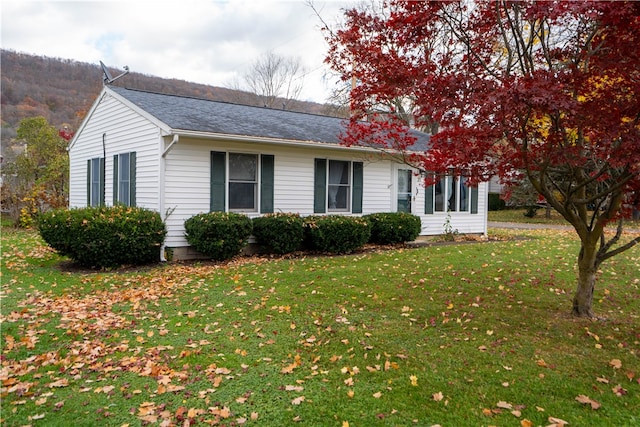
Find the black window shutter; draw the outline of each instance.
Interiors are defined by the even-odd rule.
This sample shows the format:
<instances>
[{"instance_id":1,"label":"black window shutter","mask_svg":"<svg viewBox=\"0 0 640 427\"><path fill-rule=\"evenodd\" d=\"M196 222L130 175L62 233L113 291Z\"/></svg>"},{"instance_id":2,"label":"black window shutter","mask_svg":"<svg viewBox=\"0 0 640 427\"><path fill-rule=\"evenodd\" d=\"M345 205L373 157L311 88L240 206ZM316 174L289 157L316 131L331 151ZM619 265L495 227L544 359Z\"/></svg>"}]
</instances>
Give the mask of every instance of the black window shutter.
<instances>
[{"instance_id":1,"label":"black window shutter","mask_svg":"<svg viewBox=\"0 0 640 427\"><path fill-rule=\"evenodd\" d=\"M471 187L470 198L471 196L471 214L477 214L478 212L478 197L479 199L478 185Z\"/></svg>"},{"instance_id":2,"label":"black window shutter","mask_svg":"<svg viewBox=\"0 0 640 427\"><path fill-rule=\"evenodd\" d=\"M130 173L129 177L130 181L130 201L129 206L136 207L136 152L129 153L130 169Z\"/></svg>"},{"instance_id":3,"label":"black window shutter","mask_svg":"<svg viewBox=\"0 0 640 427\"><path fill-rule=\"evenodd\" d=\"M261 179L260 184L261 188L260 195L260 213L274 213L274 155L261 155Z\"/></svg>"},{"instance_id":4,"label":"black window shutter","mask_svg":"<svg viewBox=\"0 0 640 427\"><path fill-rule=\"evenodd\" d=\"M353 162L353 175L352 198L352 213L363 213L363 162Z\"/></svg>"},{"instance_id":5,"label":"black window shutter","mask_svg":"<svg viewBox=\"0 0 640 427\"><path fill-rule=\"evenodd\" d=\"M225 211L226 169L226 154L223 152L219 152L211 151L211 165L210 188L210 212L221 211Z\"/></svg>"},{"instance_id":6,"label":"black window shutter","mask_svg":"<svg viewBox=\"0 0 640 427\"><path fill-rule=\"evenodd\" d=\"M432 184L425 187L425 214L433 214L434 212L434 184Z\"/></svg>"},{"instance_id":7,"label":"black window shutter","mask_svg":"<svg viewBox=\"0 0 640 427\"><path fill-rule=\"evenodd\" d=\"M118 183L118 162L119 158L118 155L114 155L113 158L113 205L119 204L118 203L118 192L119 188Z\"/></svg>"},{"instance_id":8,"label":"black window shutter","mask_svg":"<svg viewBox=\"0 0 640 427\"><path fill-rule=\"evenodd\" d=\"M92 167L91 169L92 164L92 160L90 159L88 160L87 161L87 207L91 207L91 194L92 174Z\"/></svg>"},{"instance_id":9,"label":"black window shutter","mask_svg":"<svg viewBox=\"0 0 640 427\"><path fill-rule=\"evenodd\" d=\"M104 207L105 203L105 158L100 158L99 161L100 174L99 177L99 205Z\"/></svg>"},{"instance_id":10,"label":"black window shutter","mask_svg":"<svg viewBox=\"0 0 640 427\"><path fill-rule=\"evenodd\" d=\"M314 176L314 213L326 213L326 187L327 165L327 159L315 159Z\"/></svg>"}]
</instances>

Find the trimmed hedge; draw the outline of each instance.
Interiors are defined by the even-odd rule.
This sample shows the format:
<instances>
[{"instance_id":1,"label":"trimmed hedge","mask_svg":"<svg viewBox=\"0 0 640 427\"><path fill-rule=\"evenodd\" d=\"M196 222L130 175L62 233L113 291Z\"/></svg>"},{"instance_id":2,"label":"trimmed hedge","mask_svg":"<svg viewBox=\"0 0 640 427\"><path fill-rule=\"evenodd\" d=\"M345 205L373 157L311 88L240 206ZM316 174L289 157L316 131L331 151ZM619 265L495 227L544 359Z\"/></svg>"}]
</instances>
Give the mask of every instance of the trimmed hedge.
<instances>
[{"instance_id":1,"label":"trimmed hedge","mask_svg":"<svg viewBox=\"0 0 640 427\"><path fill-rule=\"evenodd\" d=\"M371 235L370 242L378 244L391 244L402 243L415 240L420 233L422 225L420 218L418 216L403 212L390 212L386 213L377 213L366 215L365 218L371 225Z\"/></svg>"},{"instance_id":2,"label":"trimmed hedge","mask_svg":"<svg viewBox=\"0 0 640 427\"><path fill-rule=\"evenodd\" d=\"M249 237L252 233L252 221L248 216L236 213L214 212L195 215L184 222L185 230L186 241L199 252L204 255L218 261L226 260L238 255L246 245Z\"/></svg>"},{"instance_id":3,"label":"trimmed hedge","mask_svg":"<svg viewBox=\"0 0 640 427\"><path fill-rule=\"evenodd\" d=\"M336 215L328 215L324 216L310 216L305 218L305 237L308 247L313 250L332 253L349 253L361 247L368 242L371 234L370 226L367 220L361 217L355 217Z\"/></svg>"},{"instance_id":4,"label":"trimmed hedge","mask_svg":"<svg viewBox=\"0 0 640 427\"><path fill-rule=\"evenodd\" d=\"M501 198L500 194L496 193L489 193L488 198L488 209L489 211L493 211L504 210L506 207L506 201Z\"/></svg>"},{"instance_id":5,"label":"trimmed hedge","mask_svg":"<svg viewBox=\"0 0 640 427\"><path fill-rule=\"evenodd\" d=\"M262 246L272 253L281 254L289 253L299 249L304 239L304 221L298 214L286 213L274 213L259 217L253 218L253 234L258 244Z\"/></svg>"},{"instance_id":6,"label":"trimmed hedge","mask_svg":"<svg viewBox=\"0 0 640 427\"><path fill-rule=\"evenodd\" d=\"M43 240L61 254L69 257L83 267L98 268L118 267L124 265L141 265L160 261L160 248L166 235L166 227L158 213L144 208L114 206L47 211L38 217L38 229Z\"/></svg>"}]
</instances>

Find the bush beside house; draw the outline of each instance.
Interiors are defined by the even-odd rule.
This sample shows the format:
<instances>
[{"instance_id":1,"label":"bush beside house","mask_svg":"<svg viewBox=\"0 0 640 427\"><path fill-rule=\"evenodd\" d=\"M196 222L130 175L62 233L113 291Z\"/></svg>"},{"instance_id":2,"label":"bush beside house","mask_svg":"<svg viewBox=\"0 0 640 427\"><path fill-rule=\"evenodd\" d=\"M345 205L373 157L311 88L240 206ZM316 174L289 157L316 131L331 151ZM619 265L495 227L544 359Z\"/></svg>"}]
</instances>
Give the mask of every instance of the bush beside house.
<instances>
[{"instance_id":1,"label":"bush beside house","mask_svg":"<svg viewBox=\"0 0 640 427\"><path fill-rule=\"evenodd\" d=\"M300 248L304 239L304 221L298 214L282 213L275 213L253 218L253 234L258 244L270 253L280 254L284 254L292 252Z\"/></svg>"},{"instance_id":2,"label":"bush beside house","mask_svg":"<svg viewBox=\"0 0 640 427\"><path fill-rule=\"evenodd\" d=\"M422 225L420 218L418 216L403 212L391 212L387 213L376 213L364 216L371 225L371 233L370 242L378 244L393 244L402 243L415 240L420 233Z\"/></svg>"},{"instance_id":3,"label":"bush beside house","mask_svg":"<svg viewBox=\"0 0 640 427\"><path fill-rule=\"evenodd\" d=\"M353 217L337 215L328 215L324 216L310 216L305 218L305 238L308 249L324 252L341 254L342 253L349 253L360 248L369 241L371 234L371 230L370 225L366 219L362 217Z\"/></svg>"},{"instance_id":4,"label":"bush beside house","mask_svg":"<svg viewBox=\"0 0 640 427\"><path fill-rule=\"evenodd\" d=\"M160 261L160 249L166 235L165 225L157 212L141 208L121 206L106 207L54 210L43 213L38 217L38 229L43 240L61 254L69 257L80 266L94 268L108 268L126 265L141 265Z\"/></svg>"},{"instance_id":5,"label":"bush beside house","mask_svg":"<svg viewBox=\"0 0 640 427\"><path fill-rule=\"evenodd\" d=\"M239 254L247 244L248 240L252 233L253 228L251 219L245 215L236 213L214 212L197 214L186 220L184 224L187 242L196 250L202 254L212 259L220 261L229 259Z\"/></svg>"}]
</instances>

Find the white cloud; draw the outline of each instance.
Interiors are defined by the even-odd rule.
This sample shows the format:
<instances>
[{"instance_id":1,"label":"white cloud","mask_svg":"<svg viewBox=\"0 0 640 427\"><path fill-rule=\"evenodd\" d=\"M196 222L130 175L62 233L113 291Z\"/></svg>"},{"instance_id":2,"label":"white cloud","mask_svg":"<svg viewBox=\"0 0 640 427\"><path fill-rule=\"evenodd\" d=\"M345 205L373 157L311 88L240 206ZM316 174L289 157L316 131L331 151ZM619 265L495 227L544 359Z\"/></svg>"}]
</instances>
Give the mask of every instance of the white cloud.
<instances>
[{"instance_id":1,"label":"white cloud","mask_svg":"<svg viewBox=\"0 0 640 427\"><path fill-rule=\"evenodd\" d=\"M327 47L320 30L321 22L304 0L249 0L209 1L190 0L160 1L133 0L129 1L57 1L3 0L1 5L2 29L2 48L16 51L93 63L101 60L111 67L121 68L127 64L132 71L169 78L174 78L225 87L234 77L241 75L261 54L271 51L281 55L299 57L309 74L305 76L305 90L302 98L322 102L328 97L330 83L324 82L322 78L327 71L323 63ZM339 19L340 9L354 3L314 0L327 22L332 23Z\"/></svg>"}]
</instances>

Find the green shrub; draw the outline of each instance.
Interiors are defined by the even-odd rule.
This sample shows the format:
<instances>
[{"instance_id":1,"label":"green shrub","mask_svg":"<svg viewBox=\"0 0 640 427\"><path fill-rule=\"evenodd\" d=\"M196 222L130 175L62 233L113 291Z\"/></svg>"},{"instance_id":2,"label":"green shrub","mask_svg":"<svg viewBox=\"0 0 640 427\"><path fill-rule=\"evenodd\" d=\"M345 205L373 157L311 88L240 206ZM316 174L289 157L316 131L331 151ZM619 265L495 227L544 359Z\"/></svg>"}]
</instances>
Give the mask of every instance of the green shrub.
<instances>
[{"instance_id":1,"label":"green shrub","mask_svg":"<svg viewBox=\"0 0 640 427\"><path fill-rule=\"evenodd\" d=\"M202 254L219 261L230 259L240 253L242 249L246 246L248 239L252 232L252 222L250 218L245 215L236 213L214 212L209 213L204 213L193 216L185 221L186 238L189 244Z\"/></svg>"},{"instance_id":2,"label":"green shrub","mask_svg":"<svg viewBox=\"0 0 640 427\"><path fill-rule=\"evenodd\" d=\"M337 215L328 215L326 216L310 216L305 218L305 234L306 242L310 249L324 252L335 253L349 253L361 247L369 241L371 231L370 226L366 219L359 217L353 217Z\"/></svg>"},{"instance_id":3,"label":"green shrub","mask_svg":"<svg viewBox=\"0 0 640 427\"><path fill-rule=\"evenodd\" d=\"M393 244L406 242L415 240L420 233L422 225L420 218L418 216L403 212L390 212L386 213L378 213L366 215L365 218L371 225L371 235L370 242L378 244Z\"/></svg>"},{"instance_id":4,"label":"green shrub","mask_svg":"<svg viewBox=\"0 0 640 427\"><path fill-rule=\"evenodd\" d=\"M41 214L38 219L38 229L43 240L60 253L69 257L83 267L98 268L107 268L125 265L142 265L160 260L160 248L166 235L166 229L159 213L142 208L119 206L108 207L86 208L66 210L54 210Z\"/></svg>"},{"instance_id":5,"label":"green shrub","mask_svg":"<svg viewBox=\"0 0 640 427\"><path fill-rule=\"evenodd\" d=\"M275 213L259 217L253 218L253 233L258 244L264 247L270 252L278 254L283 254L292 252L300 248L304 238L304 221L298 214L284 213Z\"/></svg>"},{"instance_id":6,"label":"green shrub","mask_svg":"<svg viewBox=\"0 0 640 427\"><path fill-rule=\"evenodd\" d=\"M488 198L488 210L491 211L495 211L504 210L506 207L506 201L501 198L500 194L496 193L489 193Z\"/></svg>"}]
</instances>

